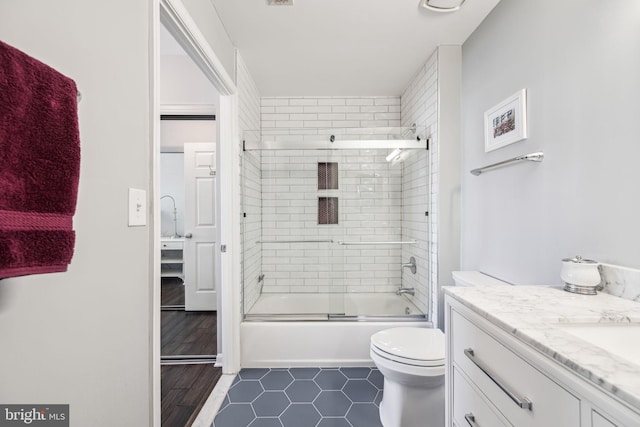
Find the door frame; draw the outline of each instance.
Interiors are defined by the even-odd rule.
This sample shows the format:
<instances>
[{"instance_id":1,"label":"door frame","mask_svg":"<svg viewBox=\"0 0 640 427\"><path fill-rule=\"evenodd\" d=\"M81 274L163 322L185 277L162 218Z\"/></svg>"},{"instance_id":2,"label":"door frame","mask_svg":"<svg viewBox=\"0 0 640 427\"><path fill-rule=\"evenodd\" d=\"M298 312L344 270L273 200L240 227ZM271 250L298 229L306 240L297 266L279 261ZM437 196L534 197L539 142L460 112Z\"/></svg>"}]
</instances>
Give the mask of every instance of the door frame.
<instances>
[{"instance_id":1,"label":"door frame","mask_svg":"<svg viewBox=\"0 0 640 427\"><path fill-rule=\"evenodd\" d=\"M161 22L220 93L216 129L217 166L218 174L217 185L218 201L217 212L219 220L216 255L216 263L219 267L216 272L216 280L219 285L218 306L218 350L223 349L224 354L217 354L224 374L236 374L240 368L240 274L240 210L239 197L240 181L237 89L233 80L180 0L154 0L150 35L152 48L150 71L151 82L152 148L150 155L152 166L152 197L150 203L153 208L153 220L150 232L153 313L151 321L152 325L151 378L152 398L150 409L154 426L161 426L160 359L161 355L160 312L160 206L154 202L160 198L159 156L160 152L160 77L159 31ZM221 245L226 245L226 253L221 253Z\"/></svg>"}]
</instances>

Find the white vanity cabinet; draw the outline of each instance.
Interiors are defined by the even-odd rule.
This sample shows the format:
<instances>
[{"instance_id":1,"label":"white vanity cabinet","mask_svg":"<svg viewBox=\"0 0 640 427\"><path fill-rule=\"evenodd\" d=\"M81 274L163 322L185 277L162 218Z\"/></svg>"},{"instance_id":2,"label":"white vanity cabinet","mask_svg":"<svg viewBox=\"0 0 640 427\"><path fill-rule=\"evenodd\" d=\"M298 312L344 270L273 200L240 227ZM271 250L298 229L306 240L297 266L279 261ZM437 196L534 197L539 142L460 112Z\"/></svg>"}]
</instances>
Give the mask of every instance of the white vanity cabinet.
<instances>
[{"instance_id":1,"label":"white vanity cabinet","mask_svg":"<svg viewBox=\"0 0 640 427\"><path fill-rule=\"evenodd\" d=\"M172 277L184 279L184 260L183 256L184 252L184 242L181 240L174 239L170 240L161 240L161 277Z\"/></svg>"},{"instance_id":2,"label":"white vanity cabinet","mask_svg":"<svg viewBox=\"0 0 640 427\"><path fill-rule=\"evenodd\" d=\"M602 390L572 372L566 367L552 360L479 315L447 294L445 301L446 358L447 427L485 427L504 426L527 427L623 427L640 426L640 415Z\"/></svg>"}]
</instances>

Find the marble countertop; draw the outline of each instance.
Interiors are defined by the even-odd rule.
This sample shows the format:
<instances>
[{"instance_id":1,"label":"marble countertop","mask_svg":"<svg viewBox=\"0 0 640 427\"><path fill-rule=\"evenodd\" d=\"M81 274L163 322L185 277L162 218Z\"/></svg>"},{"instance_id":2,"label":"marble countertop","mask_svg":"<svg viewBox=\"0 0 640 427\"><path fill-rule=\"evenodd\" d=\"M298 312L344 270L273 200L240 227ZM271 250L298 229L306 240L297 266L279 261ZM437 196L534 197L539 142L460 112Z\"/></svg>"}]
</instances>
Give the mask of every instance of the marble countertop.
<instances>
[{"instance_id":1,"label":"marble countertop","mask_svg":"<svg viewBox=\"0 0 640 427\"><path fill-rule=\"evenodd\" d=\"M555 325L569 323L640 322L640 303L602 293L595 296L583 296L565 292L559 287L533 286L486 286L482 287L447 287L443 288L446 293L481 316L525 343L535 348L590 382L616 396L621 400L640 410L640 360L634 363L578 338Z\"/></svg>"}]
</instances>

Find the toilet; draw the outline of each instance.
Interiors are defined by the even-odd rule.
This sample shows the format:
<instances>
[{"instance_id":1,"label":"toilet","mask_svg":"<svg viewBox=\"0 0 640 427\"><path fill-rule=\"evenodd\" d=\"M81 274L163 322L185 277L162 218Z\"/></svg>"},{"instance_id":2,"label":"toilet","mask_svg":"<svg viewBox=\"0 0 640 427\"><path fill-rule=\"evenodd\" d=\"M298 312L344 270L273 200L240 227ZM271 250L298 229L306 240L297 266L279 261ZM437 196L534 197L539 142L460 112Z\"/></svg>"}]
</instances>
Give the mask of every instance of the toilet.
<instances>
[{"instance_id":1,"label":"toilet","mask_svg":"<svg viewBox=\"0 0 640 427\"><path fill-rule=\"evenodd\" d=\"M380 419L384 427L444 427L445 403L444 383L445 365L445 337L440 329L409 327L401 327L388 329L375 333L371 338L370 356L384 377L383 399L380 405Z\"/></svg>"},{"instance_id":2,"label":"toilet","mask_svg":"<svg viewBox=\"0 0 640 427\"><path fill-rule=\"evenodd\" d=\"M439 328L399 327L380 331L371 336L370 355L373 361L384 377L383 399L380 405L380 418L384 427L445 427L445 397L444 386L445 364L445 336ZM508 284L477 271L459 271L452 274L456 286L482 286L505 285Z\"/></svg>"}]
</instances>

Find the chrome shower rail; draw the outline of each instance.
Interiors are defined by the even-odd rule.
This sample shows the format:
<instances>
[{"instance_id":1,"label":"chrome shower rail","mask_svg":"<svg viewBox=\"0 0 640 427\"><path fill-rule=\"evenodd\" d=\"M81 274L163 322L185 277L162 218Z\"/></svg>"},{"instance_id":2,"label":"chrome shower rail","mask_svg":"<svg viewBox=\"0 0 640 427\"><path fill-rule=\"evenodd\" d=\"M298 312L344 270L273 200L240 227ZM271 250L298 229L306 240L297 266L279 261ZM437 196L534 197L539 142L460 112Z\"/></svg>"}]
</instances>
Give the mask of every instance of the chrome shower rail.
<instances>
[{"instance_id":1,"label":"chrome shower rail","mask_svg":"<svg viewBox=\"0 0 640 427\"><path fill-rule=\"evenodd\" d=\"M506 166L513 163L524 161L542 162L544 156L543 152L535 152L537 153L532 153L518 156L511 159L489 165L479 168L471 170L470 173L477 176L487 171Z\"/></svg>"},{"instance_id":2,"label":"chrome shower rail","mask_svg":"<svg viewBox=\"0 0 640 427\"><path fill-rule=\"evenodd\" d=\"M262 244L269 243L267 244L276 243L283 243L281 244L290 243L333 243L333 240L329 239L325 239L321 240L260 240L256 241L256 244Z\"/></svg>"},{"instance_id":3,"label":"chrome shower rail","mask_svg":"<svg viewBox=\"0 0 640 427\"><path fill-rule=\"evenodd\" d=\"M336 242L340 245L378 245L395 244L402 245L417 244L417 241L413 240L414 241L373 241L369 242L355 241L350 242L348 241L338 241Z\"/></svg>"},{"instance_id":4,"label":"chrome shower rail","mask_svg":"<svg viewBox=\"0 0 640 427\"><path fill-rule=\"evenodd\" d=\"M416 240L409 241L345 241L338 240L334 242L341 245L382 245L393 244L402 245L417 244ZM333 239L323 239L319 240L259 240L254 243L259 244L269 244L278 243L282 244L303 243L334 243Z\"/></svg>"}]
</instances>

